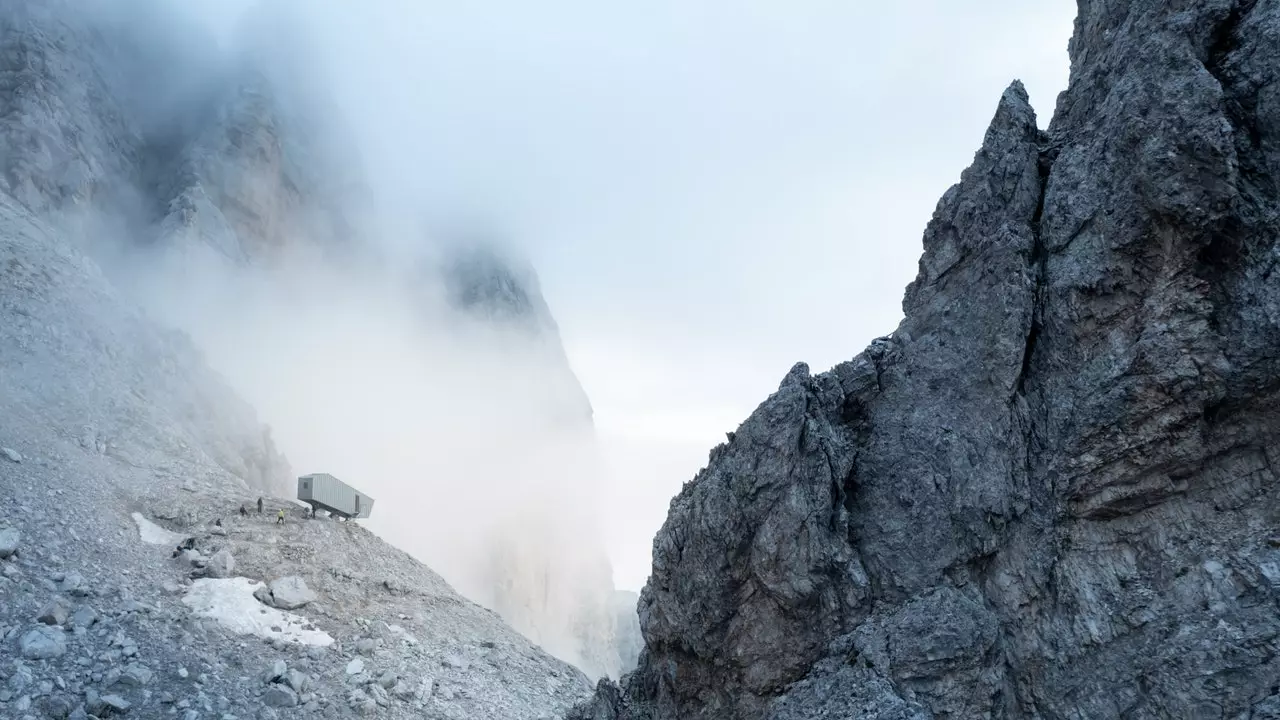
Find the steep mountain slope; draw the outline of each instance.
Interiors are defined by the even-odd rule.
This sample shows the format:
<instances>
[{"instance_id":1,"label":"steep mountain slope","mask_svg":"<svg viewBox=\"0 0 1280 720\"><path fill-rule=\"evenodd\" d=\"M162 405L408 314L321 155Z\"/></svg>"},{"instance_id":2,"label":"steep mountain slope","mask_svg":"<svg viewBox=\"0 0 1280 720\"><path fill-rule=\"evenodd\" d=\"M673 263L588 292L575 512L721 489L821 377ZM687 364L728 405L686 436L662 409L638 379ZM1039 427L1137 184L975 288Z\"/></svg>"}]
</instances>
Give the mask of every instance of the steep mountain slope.
<instances>
[{"instance_id":1,"label":"steep mountain slope","mask_svg":"<svg viewBox=\"0 0 1280 720\"><path fill-rule=\"evenodd\" d=\"M7 507L0 533L0 717L98 717L126 707L130 717L275 717L277 712L379 717L538 718L558 713L589 692L587 677L532 645L490 612L463 599L429 569L355 524L306 519L297 505L265 492L266 514L238 515L263 495L253 470L268 475L282 468L249 408L238 401L182 335L160 329L135 309L83 252L6 197L0 195L0 395L6 418L0 431L0 490ZM315 595L295 592L285 615L253 598L250 581L269 581L298 576ZM193 550L173 558L174 543L191 538ZM287 513L283 525L271 520L278 507Z\"/></svg>"},{"instance_id":2,"label":"steep mountain slope","mask_svg":"<svg viewBox=\"0 0 1280 720\"><path fill-rule=\"evenodd\" d=\"M227 361L229 353L243 364L274 364L297 376L306 372L299 347L263 341L315 318L245 303L243 289L255 284L302 290L285 300L350 315L366 306L336 307L337 287L318 288L324 276L354 297L400 283L401 269L363 222L371 208L355 140L343 125L292 22L266 5L249 15L231 47L220 46L174 1L127 0L89 5L70 1L3 0L0 11L0 195L12 196L14 224L41 228L34 236L59 240L47 250L88 273L106 272L95 292L115 293L103 307L77 308L77 297L31 309L30 324L58 337L70 335L80 313L106 315L94 339L115 361L108 369L77 353L55 354L36 363L59 382L36 382L28 407L70 408L60 427L87 425L85 443L115 456L129 454L116 446L123 412L148 417L156 436L132 435L151 450L194 447L253 488L292 498L292 474L267 431L226 385L262 404ZM476 248L467 248L450 263L407 281L454 292L430 322L399 327L403 340L449 347L451 329L484 336L491 378L441 376L436 384L485 382L465 399L477 407L474 441L491 443L497 414L518 415L513 395L540 414L520 418L535 427L550 423L588 440L563 443L567 452L590 442L590 403L569 366L556 327L531 271ZM484 575L482 586L449 569L450 580L533 638L592 673L618 675L610 569L601 556L574 563L566 559L588 549L580 532L570 553L551 518L495 534L484 561L455 563ZM205 354L176 339L178 377L155 372L154 363L166 353L120 335L116 316L135 303L147 308L156 322L187 331ZM381 521L396 507L412 507L412 495L382 495ZM19 259L14 269L33 289L44 284ZM369 339L328 334L324 343L341 348ZM230 381L212 380L206 362L226 374ZM380 309L393 316L411 310L388 303ZM139 334L158 332L146 319L138 318ZM111 398L89 392L98 385L113 388ZM383 479L403 486L412 482L406 474ZM278 438L297 440L296 428L283 428ZM517 295L522 304L491 313ZM422 518L410 517L404 525L417 532ZM309 412L343 412L317 403ZM214 336L209 327L243 329ZM63 393L74 393L83 403L67 403ZM423 548L396 540L422 557ZM469 544L477 529L452 546Z\"/></svg>"},{"instance_id":3,"label":"steep mountain slope","mask_svg":"<svg viewBox=\"0 0 1280 720\"><path fill-rule=\"evenodd\" d=\"M1022 87L1007 90L974 163L940 202L925 235L919 275L906 292L902 325L849 362L817 377L798 365L679 495L654 543L654 568L639 609L647 649L623 688L602 683L595 700L572 716L593 718L1274 717L1280 714L1280 644L1275 610L1280 594L1276 452L1280 426L1280 82L1280 1L1242 0L1177 3L1083 0L1071 45L1072 77L1048 132L1041 133Z\"/></svg>"}]
</instances>

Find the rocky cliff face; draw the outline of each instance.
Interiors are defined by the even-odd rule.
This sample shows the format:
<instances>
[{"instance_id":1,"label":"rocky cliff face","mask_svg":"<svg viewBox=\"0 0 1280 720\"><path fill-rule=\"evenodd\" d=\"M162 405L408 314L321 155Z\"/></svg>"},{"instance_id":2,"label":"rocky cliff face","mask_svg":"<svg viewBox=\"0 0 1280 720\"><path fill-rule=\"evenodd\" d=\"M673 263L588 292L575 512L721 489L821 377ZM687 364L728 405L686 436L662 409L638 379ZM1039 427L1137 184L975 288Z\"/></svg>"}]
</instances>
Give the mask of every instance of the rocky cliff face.
<instances>
[{"instance_id":1,"label":"rocky cliff face","mask_svg":"<svg viewBox=\"0 0 1280 720\"><path fill-rule=\"evenodd\" d=\"M352 239L351 221L363 199L359 162L338 149L351 146L321 95L301 80L307 71L289 62L289 54L270 49L288 33L264 13L259 34L245 37L241 46L222 48L198 26L165 2L135 0L90 7L64 0L39 3L11 0L0 6L0 89L4 110L0 128L5 147L0 156L0 187L31 211L44 215L88 211L122 225L132 240L178 244L197 242L239 262L268 259L290 245L337 246Z\"/></svg>"},{"instance_id":2,"label":"rocky cliff face","mask_svg":"<svg viewBox=\"0 0 1280 720\"><path fill-rule=\"evenodd\" d=\"M1071 49L1072 77L1047 133L1041 132L1021 86L1007 90L974 163L942 198L925 234L919 275L907 290L901 327L849 362L817 377L798 365L673 501L667 522L655 540L653 573L639 603L646 651L622 689L606 684L576 718L1280 717L1277 604L1280 594L1276 450L1280 434L1280 244L1280 1L1222 0L1182 4L1082 0Z\"/></svg>"}]
</instances>

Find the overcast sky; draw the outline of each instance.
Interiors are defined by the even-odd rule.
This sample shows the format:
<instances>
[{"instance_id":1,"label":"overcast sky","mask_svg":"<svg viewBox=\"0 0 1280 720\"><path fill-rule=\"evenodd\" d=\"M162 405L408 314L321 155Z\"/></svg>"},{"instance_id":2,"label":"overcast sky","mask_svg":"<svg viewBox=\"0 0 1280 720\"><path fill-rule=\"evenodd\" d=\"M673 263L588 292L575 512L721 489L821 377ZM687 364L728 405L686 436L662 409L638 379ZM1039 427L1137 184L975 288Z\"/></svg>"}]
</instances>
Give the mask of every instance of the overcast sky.
<instances>
[{"instance_id":1,"label":"overcast sky","mask_svg":"<svg viewBox=\"0 0 1280 720\"><path fill-rule=\"evenodd\" d=\"M707 451L751 412L797 360L818 371L855 355L872 339L895 328L904 287L915 275L923 229L938 199L972 159L1003 90L1015 77L1024 80L1044 126L1068 75L1067 45L1076 4L1067 0L909 0L868 3L851 0L654 0L608 3L581 0L438 2L419 0L302 3L309 18L330 47L334 89L359 136L378 191L414 214L484 217L532 257L571 358L591 398L616 485L611 543L618 584L637 590L647 578L652 535L664 519L669 499L705 462Z\"/></svg>"}]
</instances>

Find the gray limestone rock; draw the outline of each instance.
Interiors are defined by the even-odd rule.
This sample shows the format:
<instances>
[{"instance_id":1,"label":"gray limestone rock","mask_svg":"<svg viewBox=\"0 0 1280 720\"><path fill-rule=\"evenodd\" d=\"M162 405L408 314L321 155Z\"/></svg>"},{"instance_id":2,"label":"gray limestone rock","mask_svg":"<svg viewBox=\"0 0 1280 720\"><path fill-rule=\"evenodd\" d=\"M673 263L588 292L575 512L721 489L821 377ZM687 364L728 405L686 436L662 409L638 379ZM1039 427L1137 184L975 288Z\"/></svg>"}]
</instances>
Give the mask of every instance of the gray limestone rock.
<instances>
[{"instance_id":1,"label":"gray limestone rock","mask_svg":"<svg viewBox=\"0 0 1280 720\"><path fill-rule=\"evenodd\" d=\"M23 462L23 457L15 450L5 447L7 448L0 448L0 455L10 462L19 464Z\"/></svg>"},{"instance_id":2,"label":"gray limestone rock","mask_svg":"<svg viewBox=\"0 0 1280 720\"><path fill-rule=\"evenodd\" d=\"M1072 76L1047 132L1040 131L1024 90L1017 82L1004 94L974 162L940 201L925 234L918 276L905 292L903 323L854 359L816 377L798 365L672 502L667 522L654 540L653 571L638 608L646 648L621 689L605 683L572 717L635 720L988 717L1263 717L1275 707L1280 669L1280 552L1270 540L1280 513L1280 282L1280 0L1212 0L1200 3L1082 1L1070 49Z\"/></svg>"},{"instance_id":3,"label":"gray limestone rock","mask_svg":"<svg viewBox=\"0 0 1280 720\"><path fill-rule=\"evenodd\" d=\"M42 660L58 657L64 654L68 648L64 631L58 628L41 625L22 635L19 641L19 647L22 657L33 660Z\"/></svg>"},{"instance_id":4,"label":"gray limestone rock","mask_svg":"<svg viewBox=\"0 0 1280 720\"><path fill-rule=\"evenodd\" d=\"M269 604L281 609L292 610L302 607L317 600L317 594L308 588L304 580L297 576L287 576L273 580L270 584L269 591L271 600Z\"/></svg>"},{"instance_id":5,"label":"gray limestone rock","mask_svg":"<svg viewBox=\"0 0 1280 720\"><path fill-rule=\"evenodd\" d=\"M215 553L209 559L205 569L206 575L213 578L226 578L230 577L234 574L235 566L235 559L228 550L224 549Z\"/></svg>"},{"instance_id":6,"label":"gray limestone rock","mask_svg":"<svg viewBox=\"0 0 1280 720\"><path fill-rule=\"evenodd\" d=\"M263 702L267 705L273 707L295 707L298 703L298 695L293 689L281 684L274 684L263 694Z\"/></svg>"},{"instance_id":7,"label":"gray limestone rock","mask_svg":"<svg viewBox=\"0 0 1280 720\"><path fill-rule=\"evenodd\" d=\"M62 625L66 623L70 612L70 609L66 601L60 598L55 598L43 607L37 615L37 621L48 625Z\"/></svg>"},{"instance_id":8,"label":"gray limestone rock","mask_svg":"<svg viewBox=\"0 0 1280 720\"><path fill-rule=\"evenodd\" d=\"M20 546L21 536L20 532L15 528L6 528L0 531L0 559L6 559L15 554L18 550Z\"/></svg>"},{"instance_id":9,"label":"gray limestone rock","mask_svg":"<svg viewBox=\"0 0 1280 720\"><path fill-rule=\"evenodd\" d=\"M76 572L72 572L66 574L58 586L59 591L75 597L86 597L93 594L92 588L82 575Z\"/></svg>"},{"instance_id":10,"label":"gray limestone rock","mask_svg":"<svg viewBox=\"0 0 1280 720\"><path fill-rule=\"evenodd\" d=\"M283 659L277 659L262 675L262 681L267 684L279 682L284 682L289 672L287 664Z\"/></svg>"},{"instance_id":11,"label":"gray limestone rock","mask_svg":"<svg viewBox=\"0 0 1280 720\"><path fill-rule=\"evenodd\" d=\"M100 697L101 708L107 712L122 714L126 713L131 709L132 704L120 695L112 694L108 694Z\"/></svg>"},{"instance_id":12,"label":"gray limestone rock","mask_svg":"<svg viewBox=\"0 0 1280 720\"><path fill-rule=\"evenodd\" d=\"M73 628L88 629L98 620L98 616L95 610L86 604L76 609L70 618L69 626Z\"/></svg>"},{"instance_id":13,"label":"gray limestone rock","mask_svg":"<svg viewBox=\"0 0 1280 720\"><path fill-rule=\"evenodd\" d=\"M296 692L300 694L306 692L310 684L310 679L308 675L295 669L290 669L285 676L285 682Z\"/></svg>"},{"instance_id":14,"label":"gray limestone rock","mask_svg":"<svg viewBox=\"0 0 1280 720\"><path fill-rule=\"evenodd\" d=\"M352 710L358 714L363 715L371 715L377 712L378 706L376 701L362 690L356 689L351 692L347 698L348 703Z\"/></svg>"},{"instance_id":15,"label":"gray limestone rock","mask_svg":"<svg viewBox=\"0 0 1280 720\"><path fill-rule=\"evenodd\" d=\"M154 677L154 673L144 665L137 663L133 663L126 667L122 672L120 676L119 682L124 685L131 687L142 687L148 685Z\"/></svg>"},{"instance_id":16,"label":"gray limestone rock","mask_svg":"<svg viewBox=\"0 0 1280 720\"><path fill-rule=\"evenodd\" d=\"M403 679L399 679L391 689L391 694L395 697L402 700L412 700L415 696L416 692L412 684Z\"/></svg>"}]
</instances>

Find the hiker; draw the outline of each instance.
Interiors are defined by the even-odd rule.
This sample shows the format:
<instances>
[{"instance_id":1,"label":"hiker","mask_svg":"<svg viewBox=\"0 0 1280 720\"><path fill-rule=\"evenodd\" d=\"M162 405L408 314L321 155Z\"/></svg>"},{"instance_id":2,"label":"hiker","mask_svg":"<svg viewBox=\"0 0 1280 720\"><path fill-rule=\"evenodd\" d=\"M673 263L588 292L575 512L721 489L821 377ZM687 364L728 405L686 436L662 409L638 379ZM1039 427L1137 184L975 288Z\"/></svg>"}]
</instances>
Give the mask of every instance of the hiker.
<instances>
[{"instance_id":1,"label":"hiker","mask_svg":"<svg viewBox=\"0 0 1280 720\"><path fill-rule=\"evenodd\" d=\"M249 513L244 504L239 507L239 514L243 517L247 517Z\"/></svg>"},{"instance_id":2,"label":"hiker","mask_svg":"<svg viewBox=\"0 0 1280 720\"><path fill-rule=\"evenodd\" d=\"M277 524L283 524L285 517L285 513L283 508L278 511L277 518Z\"/></svg>"},{"instance_id":3,"label":"hiker","mask_svg":"<svg viewBox=\"0 0 1280 720\"><path fill-rule=\"evenodd\" d=\"M260 496L257 501L257 508L258 514L263 514L263 500Z\"/></svg>"}]
</instances>

